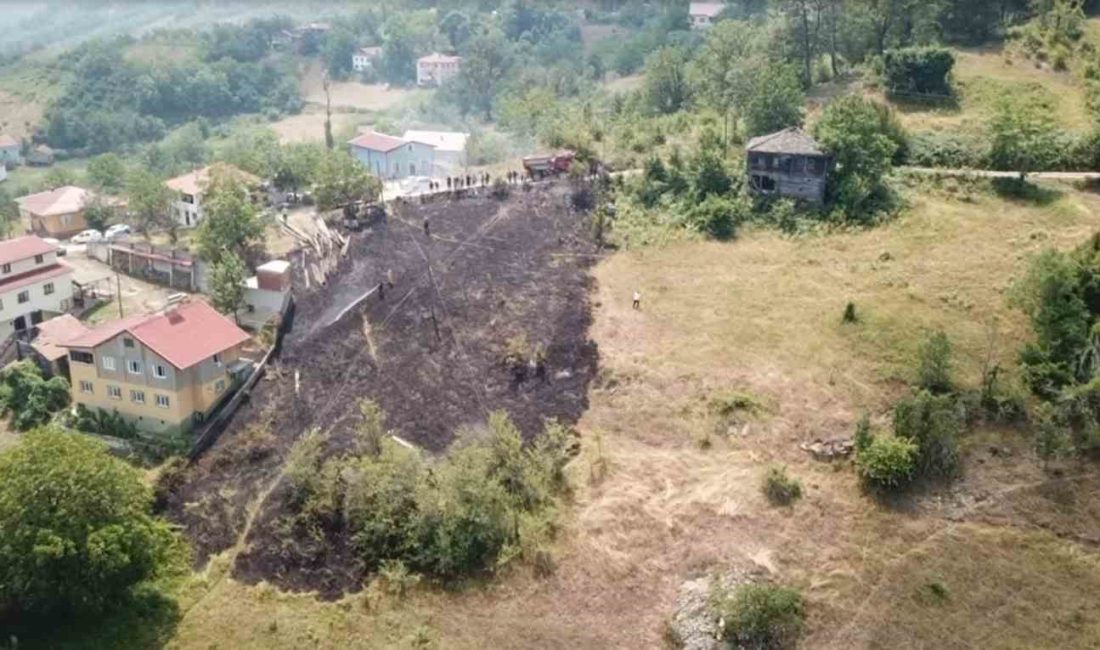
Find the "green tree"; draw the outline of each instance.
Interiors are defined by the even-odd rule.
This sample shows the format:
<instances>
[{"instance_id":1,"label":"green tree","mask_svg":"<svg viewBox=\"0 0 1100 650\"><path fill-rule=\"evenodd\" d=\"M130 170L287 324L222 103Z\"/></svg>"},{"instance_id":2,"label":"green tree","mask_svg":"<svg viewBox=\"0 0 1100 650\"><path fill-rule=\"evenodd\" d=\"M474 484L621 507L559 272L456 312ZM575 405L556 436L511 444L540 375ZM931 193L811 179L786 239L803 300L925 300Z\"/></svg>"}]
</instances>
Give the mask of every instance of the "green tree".
<instances>
[{"instance_id":1,"label":"green tree","mask_svg":"<svg viewBox=\"0 0 1100 650\"><path fill-rule=\"evenodd\" d=\"M991 137L990 162L995 169L1019 172L1021 183L1028 173L1048 168L1058 156L1057 147L1059 142L1051 111L1039 106L1006 97L1000 101L988 127Z\"/></svg>"},{"instance_id":2,"label":"green tree","mask_svg":"<svg viewBox=\"0 0 1100 650\"><path fill-rule=\"evenodd\" d=\"M514 62L514 55L509 44L502 31L494 25L483 29L469 39L465 50L460 72L452 88L458 93L459 103L464 111L479 111L486 121L491 121L494 102L499 88L506 78Z\"/></svg>"},{"instance_id":3,"label":"green tree","mask_svg":"<svg viewBox=\"0 0 1100 650\"><path fill-rule=\"evenodd\" d=\"M214 307L222 313L233 316L235 320L244 300L244 284L247 274L247 269L241 257L235 251L229 251L221 255L220 259L212 266L210 281L211 295Z\"/></svg>"},{"instance_id":4,"label":"green tree","mask_svg":"<svg viewBox=\"0 0 1100 650\"><path fill-rule=\"evenodd\" d=\"M105 201L99 197L94 197L90 203L86 204L84 211L84 216L88 226L91 228L102 231L109 225L115 221L117 214L115 206Z\"/></svg>"},{"instance_id":5,"label":"green tree","mask_svg":"<svg viewBox=\"0 0 1100 650\"><path fill-rule=\"evenodd\" d=\"M126 177L126 168L124 163L118 155L113 153L106 153L95 157L89 161L86 172L89 182L95 187L103 191L114 193L120 192L124 188Z\"/></svg>"},{"instance_id":6,"label":"green tree","mask_svg":"<svg viewBox=\"0 0 1100 650\"><path fill-rule=\"evenodd\" d=\"M856 461L857 472L866 486L877 490L892 491L907 486L916 472L917 445L909 439L893 436L875 436L865 448L857 454Z\"/></svg>"},{"instance_id":7,"label":"green tree","mask_svg":"<svg viewBox=\"0 0 1100 650\"><path fill-rule=\"evenodd\" d=\"M160 178L148 171L141 169L134 169L126 178L126 193L129 211L135 218L137 228L146 235L159 228L165 227L174 233L175 220L170 216L170 207L175 195L163 182Z\"/></svg>"},{"instance_id":8,"label":"green tree","mask_svg":"<svg viewBox=\"0 0 1100 650\"><path fill-rule=\"evenodd\" d=\"M14 199L4 189L0 189L0 236L7 237L11 232L13 224L17 223L19 219L19 210L18 205Z\"/></svg>"},{"instance_id":9,"label":"green tree","mask_svg":"<svg viewBox=\"0 0 1100 650\"><path fill-rule=\"evenodd\" d=\"M908 439L917 445L916 470L923 477L950 478L957 473L959 461L958 439L965 426L958 406L951 395L934 395L926 391L920 391L914 397L900 401L894 408L894 428L896 437Z\"/></svg>"},{"instance_id":10,"label":"green tree","mask_svg":"<svg viewBox=\"0 0 1100 650\"><path fill-rule=\"evenodd\" d=\"M335 151L326 153L321 159L314 172L314 190L318 206L322 209L329 209L357 201L364 200L373 201L381 194L381 184L362 164L345 152Z\"/></svg>"},{"instance_id":11,"label":"green tree","mask_svg":"<svg viewBox=\"0 0 1100 650\"><path fill-rule=\"evenodd\" d=\"M395 84L404 85L416 80L416 53L414 37L412 30L405 15L399 13L390 18L386 23L384 28L383 47L381 63L382 72L387 81Z\"/></svg>"},{"instance_id":12,"label":"green tree","mask_svg":"<svg viewBox=\"0 0 1100 650\"><path fill-rule=\"evenodd\" d=\"M794 647L804 627L805 605L800 593L793 589L770 584L742 584L729 591L718 591L713 597L715 608L722 623L721 637L737 647L754 648L781 648Z\"/></svg>"},{"instance_id":13,"label":"green tree","mask_svg":"<svg viewBox=\"0 0 1100 650\"><path fill-rule=\"evenodd\" d=\"M951 361L952 347L951 342L944 331L939 330L929 336L921 345L918 355L917 382L919 387L935 394L951 393L954 387L951 375L952 365Z\"/></svg>"},{"instance_id":14,"label":"green tree","mask_svg":"<svg viewBox=\"0 0 1100 650\"><path fill-rule=\"evenodd\" d=\"M769 65L760 68L755 76L751 90L743 100L744 104L738 107L742 114L746 133L750 138L802 124L805 98L797 73L788 66Z\"/></svg>"},{"instance_id":15,"label":"green tree","mask_svg":"<svg viewBox=\"0 0 1100 650\"><path fill-rule=\"evenodd\" d=\"M740 105L748 95L754 72L758 66L751 63L754 58L760 56L764 45L757 27L745 21L723 20L708 29L703 47L693 59L689 67L689 76L694 94L704 106L724 111L735 105Z\"/></svg>"},{"instance_id":16,"label":"green tree","mask_svg":"<svg viewBox=\"0 0 1100 650\"><path fill-rule=\"evenodd\" d=\"M0 455L0 581L0 599L30 612L96 612L107 610L136 586L182 566L185 549L167 523L150 515L152 495L137 469L108 455L106 447L90 438L46 428L31 432L14 448Z\"/></svg>"},{"instance_id":17,"label":"green tree","mask_svg":"<svg viewBox=\"0 0 1100 650\"><path fill-rule=\"evenodd\" d=\"M338 79L345 79L351 72L353 63L352 59L357 49L358 44L355 35L345 28L337 28L330 31L326 37L321 48L321 57L331 78Z\"/></svg>"},{"instance_id":18,"label":"green tree","mask_svg":"<svg viewBox=\"0 0 1100 650\"><path fill-rule=\"evenodd\" d=\"M663 47L647 57L645 67L645 95L651 109L657 113L663 114L674 113L685 107L690 98L690 88L687 78L687 57L682 49L675 47Z\"/></svg>"},{"instance_id":19,"label":"green tree","mask_svg":"<svg viewBox=\"0 0 1100 650\"><path fill-rule=\"evenodd\" d=\"M453 49L457 51L462 49L470 38L472 33L469 17L463 11L457 10L448 12L441 21L439 26L441 31L446 35Z\"/></svg>"},{"instance_id":20,"label":"green tree","mask_svg":"<svg viewBox=\"0 0 1100 650\"><path fill-rule=\"evenodd\" d=\"M69 384L64 378L54 377L47 380L38 366L31 361L26 360L9 365L0 371L0 408L4 414L11 414L13 428L24 431L47 423L53 415L65 407L69 402Z\"/></svg>"},{"instance_id":21,"label":"green tree","mask_svg":"<svg viewBox=\"0 0 1100 650\"><path fill-rule=\"evenodd\" d=\"M260 220L258 210L251 198L248 187L239 177L228 170L215 167L211 172L209 186L206 190L204 200L204 216L195 232L195 243L200 257L216 267L226 255L233 254L242 259L247 259L252 248L263 244L264 238L264 226Z\"/></svg>"},{"instance_id":22,"label":"green tree","mask_svg":"<svg viewBox=\"0 0 1100 650\"><path fill-rule=\"evenodd\" d=\"M832 155L837 168L832 177L832 193L839 205L848 212L849 216L869 214L872 210L869 200L884 193L883 179L890 170L897 143L883 129L882 117L874 102L856 96L849 96L834 101L825 110L815 129L815 136L825 151Z\"/></svg>"}]
</instances>

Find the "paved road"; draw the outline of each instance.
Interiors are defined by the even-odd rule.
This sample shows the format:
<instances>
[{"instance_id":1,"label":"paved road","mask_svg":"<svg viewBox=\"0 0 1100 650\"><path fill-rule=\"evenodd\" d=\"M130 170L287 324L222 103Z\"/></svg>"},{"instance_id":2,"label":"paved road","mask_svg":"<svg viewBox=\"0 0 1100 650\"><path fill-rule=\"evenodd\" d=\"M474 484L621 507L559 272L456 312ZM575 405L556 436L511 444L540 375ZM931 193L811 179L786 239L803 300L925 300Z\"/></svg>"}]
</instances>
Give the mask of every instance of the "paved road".
<instances>
[{"instance_id":1,"label":"paved road","mask_svg":"<svg viewBox=\"0 0 1100 650\"><path fill-rule=\"evenodd\" d=\"M1020 176L1020 172L983 170L953 169L905 166L898 169L921 174L944 176L995 178L1016 178ZM1034 172L1026 174L1028 178L1038 180L1073 181L1085 181L1100 180L1100 172L1083 171L1081 172Z\"/></svg>"}]
</instances>

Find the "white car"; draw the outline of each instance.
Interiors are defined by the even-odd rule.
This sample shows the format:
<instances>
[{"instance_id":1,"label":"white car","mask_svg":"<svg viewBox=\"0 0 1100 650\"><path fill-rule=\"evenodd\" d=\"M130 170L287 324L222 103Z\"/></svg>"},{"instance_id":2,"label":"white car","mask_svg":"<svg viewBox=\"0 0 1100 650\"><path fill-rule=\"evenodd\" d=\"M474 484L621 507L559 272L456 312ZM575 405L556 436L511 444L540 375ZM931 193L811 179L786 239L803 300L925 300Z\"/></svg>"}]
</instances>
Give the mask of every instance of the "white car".
<instances>
[{"instance_id":1,"label":"white car","mask_svg":"<svg viewBox=\"0 0 1100 650\"><path fill-rule=\"evenodd\" d=\"M107 228L104 235L107 240L111 240L130 235L132 231L129 225L123 224L114 224Z\"/></svg>"},{"instance_id":2,"label":"white car","mask_svg":"<svg viewBox=\"0 0 1100 650\"><path fill-rule=\"evenodd\" d=\"M75 244L86 244L92 242L98 242L104 239L103 235L100 231L92 229L83 231L71 238L71 242Z\"/></svg>"}]
</instances>

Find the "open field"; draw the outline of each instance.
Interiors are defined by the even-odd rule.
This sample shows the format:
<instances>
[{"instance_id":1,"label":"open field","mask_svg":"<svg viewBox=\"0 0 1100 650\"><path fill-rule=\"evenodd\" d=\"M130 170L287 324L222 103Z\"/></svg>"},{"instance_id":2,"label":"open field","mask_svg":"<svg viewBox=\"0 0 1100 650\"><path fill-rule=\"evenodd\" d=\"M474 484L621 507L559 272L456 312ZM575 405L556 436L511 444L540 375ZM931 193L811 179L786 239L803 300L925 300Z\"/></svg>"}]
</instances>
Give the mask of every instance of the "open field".
<instances>
[{"instance_id":1,"label":"open field","mask_svg":"<svg viewBox=\"0 0 1100 650\"><path fill-rule=\"evenodd\" d=\"M357 81L340 81L331 83L330 88L332 106L334 111L378 111L393 107L408 98L431 92L426 90L398 88L392 88L385 84L364 84ZM319 61L312 61L302 73L300 84L300 94L304 102L324 107L326 98L323 86L324 71Z\"/></svg>"},{"instance_id":2,"label":"open field","mask_svg":"<svg viewBox=\"0 0 1100 650\"><path fill-rule=\"evenodd\" d=\"M584 451L569 467L574 491L550 578L536 578L520 566L489 585L451 592L422 589L405 602L395 602L371 589L333 603L242 584L227 574L234 552L215 561L185 600L173 647L297 647L306 642L323 647L659 647L681 582L730 567L758 566L802 590L809 602L807 648L948 647L1090 648L1100 642L1097 507L1100 485L1088 467L1067 467L1062 479L1044 473L1020 431L983 429L967 434L963 480L890 507L863 496L848 465L812 462L796 445L805 440L849 434L860 412L869 410L876 425L886 426L888 405L905 390L911 352L927 328L944 327L956 345L959 379L973 387L996 320L993 356L1009 365L1027 333L1023 317L1006 305L1003 288L1022 271L1029 256L1047 246L1072 247L1100 227L1097 196L1068 190L1041 206L977 194L968 202L948 192L921 187L908 214L879 229L790 239L771 232L750 232L733 244L685 241L613 254L595 268L593 338L600 347L600 371L579 424ZM759 482L767 463L781 463L804 482L806 497L792 508L771 508L760 493ZM707 402L732 391L753 397L761 406L759 412L719 420ZM862 322L843 326L839 319L847 301L855 301ZM643 292L642 311L629 308L633 289Z\"/></svg>"},{"instance_id":3,"label":"open field","mask_svg":"<svg viewBox=\"0 0 1100 650\"><path fill-rule=\"evenodd\" d=\"M1088 130L1092 125L1083 84L1072 72L1055 72L1046 65L1037 68L1036 63L1017 54L1007 55L999 48L957 50L954 74L958 105L935 107L920 102L898 101L894 104L905 127L913 131L921 130L975 132L981 130L994 112L999 101L1005 97L1029 100L1045 107L1060 127L1071 130Z\"/></svg>"},{"instance_id":4,"label":"open field","mask_svg":"<svg viewBox=\"0 0 1100 650\"><path fill-rule=\"evenodd\" d=\"M300 114L287 116L269 125L279 137L280 142L285 144L290 143L324 142L325 138L324 132L325 114L322 108L309 106ZM335 138L339 139L341 133L354 133L357 126L367 117L357 113L334 113L332 117L332 127Z\"/></svg>"}]
</instances>

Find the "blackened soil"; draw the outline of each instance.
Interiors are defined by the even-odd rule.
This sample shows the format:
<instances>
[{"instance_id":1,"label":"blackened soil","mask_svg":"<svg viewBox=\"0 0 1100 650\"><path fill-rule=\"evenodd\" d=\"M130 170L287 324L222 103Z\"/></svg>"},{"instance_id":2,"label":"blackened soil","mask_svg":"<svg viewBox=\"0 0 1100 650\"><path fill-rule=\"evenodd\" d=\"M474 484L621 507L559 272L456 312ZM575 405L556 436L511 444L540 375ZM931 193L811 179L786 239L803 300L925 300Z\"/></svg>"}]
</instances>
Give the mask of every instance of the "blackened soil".
<instances>
[{"instance_id":1,"label":"blackened soil","mask_svg":"<svg viewBox=\"0 0 1100 650\"><path fill-rule=\"evenodd\" d=\"M296 292L297 313L280 358L220 440L192 467L187 484L170 501L169 514L187 529L200 563L237 542L249 517L248 508L279 475L287 451L300 436L313 427L331 431L331 453L350 446L360 398L374 399L387 415L386 425L402 438L435 454L445 451L459 427L482 425L491 411L505 409L529 439L540 432L547 417L573 424L587 408L587 389L597 369L597 349L587 336L591 320L589 266L597 257L584 217L570 210L566 187L537 188L502 202L485 198L400 207L371 232L355 235L342 269L326 287ZM287 587L334 595L361 584L362 574L342 530L326 530L322 541L286 534L286 487L276 484L259 508L233 575L248 582L265 580ZM518 380L502 362L508 340L519 335L546 350L547 368L544 376ZM371 289L376 293L356 304Z\"/></svg>"}]
</instances>

